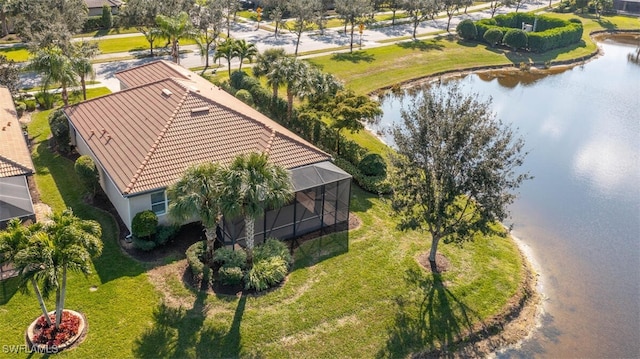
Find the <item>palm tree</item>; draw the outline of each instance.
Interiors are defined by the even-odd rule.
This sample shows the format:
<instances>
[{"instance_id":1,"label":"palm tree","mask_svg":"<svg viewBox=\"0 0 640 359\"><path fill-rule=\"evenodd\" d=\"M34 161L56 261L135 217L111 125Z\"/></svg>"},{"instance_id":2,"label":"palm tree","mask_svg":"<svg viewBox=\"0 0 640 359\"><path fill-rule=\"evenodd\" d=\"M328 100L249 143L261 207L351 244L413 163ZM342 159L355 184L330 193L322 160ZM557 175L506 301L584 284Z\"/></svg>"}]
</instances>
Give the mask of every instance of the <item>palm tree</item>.
<instances>
[{"instance_id":1,"label":"palm tree","mask_svg":"<svg viewBox=\"0 0 640 359\"><path fill-rule=\"evenodd\" d=\"M95 73L91 61L99 52L97 44L98 43L81 41L81 42L72 43L72 51L71 62L74 72L79 76L83 94L83 99L87 100L86 91L86 77L93 79L95 78Z\"/></svg>"},{"instance_id":2,"label":"palm tree","mask_svg":"<svg viewBox=\"0 0 640 359\"><path fill-rule=\"evenodd\" d=\"M239 59L239 67L238 71L241 71L242 66L244 59L248 59L250 64L254 58L258 55L258 51L256 45L251 43L247 43L244 39L240 40L237 40L236 43L237 56Z\"/></svg>"},{"instance_id":3,"label":"palm tree","mask_svg":"<svg viewBox=\"0 0 640 359\"><path fill-rule=\"evenodd\" d=\"M286 57L285 49L280 47L266 49L264 52L263 52L257 56L256 62L252 69L254 77L266 76L272 69L275 63L282 58Z\"/></svg>"},{"instance_id":4,"label":"palm tree","mask_svg":"<svg viewBox=\"0 0 640 359\"><path fill-rule=\"evenodd\" d=\"M283 58L274 65L274 69L267 75L268 79L272 86L282 83L286 84L287 100L287 117L291 119L293 108L293 103L294 97L304 97L310 94L313 89L313 83L311 80L311 71L307 63L295 58Z\"/></svg>"},{"instance_id":5,"label":"palm tree","mask_svg":"<svg viewBox=\"0 0 640 359\"><path fill-rule=\"evenodd\" d=\"M293 188L287 170L268 161L268 157L264 154L251 153L247 155L239 155L235 157L231 164L224 169L222 177L222 195L220 199L220 203L222 214L230 219L240 216L244 216L247 250L250 259L253 251L255 231L254 227L256 218L264 214L266 208L273 208L283 206L293 198Z\"/></svg>"},{"instance_id":6,"label":"palm tree","mask_svg":"<svg viewBox=\"0 0 640 359\"><path fill-rule=\"evenodd\" d=\"M233 38L228 38L218 46L217 50L214 55L214 61L219 60L217 59L223 58L227 60L228 66L229 76L231 76L231 60L236 57L238 57L238 52L236 42Z\"/></svg>"},{"instance_id":7,"label":"palm tree","mask_svg":"<svg viewBox=\"0 0 640 359\"><path fill-rule=\"evenodd\" d=\"M74 215L72 209L69 208L61 212L55 213L51 216L51 221L45 225L44 230L46 236L42 236L44 241L48 245L44 248L52 251L54 277L56 281L56 329L60 326L66 296L67 274L68 270L79 272L87 276L91 273L92 263L91 259L101 255L103 244L101 239L102 231L98 222L91 220L84 220Z\"/></svg>"},{"instance_id":8,"label":"palm tree","mask_svg":"<svg viewBox=\"0 0 640 359\"><path fill-rule=\"evenodd\" d=\"M167 191L169 202L169 214L175 219L182 222L195 217L199 217L205 229L205 235L207 239L207 255L209 260L212 259L216 235L215 230L219 220L220 212L219 199L221 191L221 179L220 181L221 168L220 164L207 162L188 168L179 180L173 185L169 187Z\"/></svg>"},{"instance_id":9,"label":"palm tree","mask_svg":"<svg viewBox=\"0 0 640 359\"><path fill-rule=\"evenodd\" d=\"M47 92L51 84L55 83L59 83L62 89L61 95L65 105L68 105L68 96L67 87L77 85L77 79L70 58L64 54L60 47L54 46L40 49L33 55L28 65L28 69L38 72L42 74L42 89L43 93Z\"/></svg>"},{"instance_id":10,"label":"palm tree","mask_svg":"<svg viewBox=\"0 0 640 359\"><path fill-rule=\"evenodd\" d=\"M175 17L171 17L163 15L156 15L156 22L160 31L162 36L166 37L171 45L171 55L175 63L179 64L179 40L182 38L191 38L195 37L194 31L192 29L192 24L188 14L186 12L182 12Z\"/></svg>"},{"instance_id":11,"label":"palm tree","mask_svg":"<svg viewBox=\"0 0 640 359\"><path fill-rule=\"evenodd\" d=\"M47 267L46 265L42 266L37 264L45 262L41 258L36 261L25 261L22 259L26 254L25 250L29 247L29 242L31 237L41 226L37 224L29 227L24 226L19 219L12 219L8 224L6 230L0 233L0 266L8 264L12 264L17 271L22 274L22 280L19 286L25 291L27 287L25 283L29 282L32 286L46 321L48 325L52 325L42 293L38 285L38 277L41 277ZM24 253L19 256L20 252Z\"/></svg>"}]
</instances>

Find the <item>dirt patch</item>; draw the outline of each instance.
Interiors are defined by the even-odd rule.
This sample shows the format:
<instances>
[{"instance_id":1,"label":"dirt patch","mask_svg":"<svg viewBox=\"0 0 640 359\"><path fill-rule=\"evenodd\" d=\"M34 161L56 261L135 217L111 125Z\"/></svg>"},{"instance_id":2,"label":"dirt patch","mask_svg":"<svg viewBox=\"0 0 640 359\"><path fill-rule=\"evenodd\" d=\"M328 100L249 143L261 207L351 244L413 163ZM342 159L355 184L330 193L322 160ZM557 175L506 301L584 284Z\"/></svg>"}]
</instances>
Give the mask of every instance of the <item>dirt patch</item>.
<instances>
[{"instance_id":1,"label":"dirt patch","mask_svg":"<svg viewBox=\"0 0 640 359\"><path fill-rule=\"evenodd\" d=\"M422 268L429 272L434 273L443 273L449 270L450 266L449 260L443 255L439 252L436 253L436 259L435 263L429 260L429 252L421 253L417 259Z\"/></svg>"}]
</instances>

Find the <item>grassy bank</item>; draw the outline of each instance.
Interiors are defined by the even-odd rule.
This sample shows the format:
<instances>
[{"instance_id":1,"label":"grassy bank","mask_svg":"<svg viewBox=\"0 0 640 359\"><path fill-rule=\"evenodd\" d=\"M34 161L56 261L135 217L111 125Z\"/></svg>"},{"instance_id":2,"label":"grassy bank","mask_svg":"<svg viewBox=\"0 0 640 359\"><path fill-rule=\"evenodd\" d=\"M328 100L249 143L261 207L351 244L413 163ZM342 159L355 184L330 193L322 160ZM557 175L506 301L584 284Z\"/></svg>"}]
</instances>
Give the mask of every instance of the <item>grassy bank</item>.
<instances>
[{"instance_id":1,"label":"grassy bank","mask_svg":"<svg viewBox=\"0 0 640 359\"><path fill-rule=\"evenodd\" d=\"M463 70L483 66L518 66L521 62L542 64L569 60L590 55L598 49L589 34L595 31L604 30L640 29L640 20L636 17L620 16L602 17L599 21L590 15L558 14L547 14L545 15L566 19L577 17L583 21L584 27L583 42L570 47L559 49L540 54L521 52L514 52L502 49L493 49L482 43L460 41L455 36L445 36L417 41L407 41L387 46L348 53L342 53L313 58L309 61L319 66L325 71L335 75L344 81L350 87L359 93L370 93L378 89L443 72Z\"/></svg>"}]
</instances>

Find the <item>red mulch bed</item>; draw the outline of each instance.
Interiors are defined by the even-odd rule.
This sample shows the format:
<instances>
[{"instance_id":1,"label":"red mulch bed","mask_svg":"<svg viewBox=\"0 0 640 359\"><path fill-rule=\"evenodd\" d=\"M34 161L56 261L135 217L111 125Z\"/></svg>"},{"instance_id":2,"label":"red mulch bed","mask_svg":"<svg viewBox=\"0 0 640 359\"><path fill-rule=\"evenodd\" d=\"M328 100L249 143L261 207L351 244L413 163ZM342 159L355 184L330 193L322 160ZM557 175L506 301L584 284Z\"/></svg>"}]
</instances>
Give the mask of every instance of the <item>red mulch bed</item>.
<instances>
[{"instance_id":1,"label":"red mulch bed","mask_svg":"<svg viewBox=\"0 0 640 359\"><path fill-rule=\"evenodd\" d=\"M66 343L78 333L80 325L80 318L67 311L63 311L59 329L55 329L55 314L48 315L52 322L51 326L48 325L44 316L40 316L34 328L34 335L32 340L36 344L41 344L50 347L58 347Z\"/></svg>"}]
</instances>

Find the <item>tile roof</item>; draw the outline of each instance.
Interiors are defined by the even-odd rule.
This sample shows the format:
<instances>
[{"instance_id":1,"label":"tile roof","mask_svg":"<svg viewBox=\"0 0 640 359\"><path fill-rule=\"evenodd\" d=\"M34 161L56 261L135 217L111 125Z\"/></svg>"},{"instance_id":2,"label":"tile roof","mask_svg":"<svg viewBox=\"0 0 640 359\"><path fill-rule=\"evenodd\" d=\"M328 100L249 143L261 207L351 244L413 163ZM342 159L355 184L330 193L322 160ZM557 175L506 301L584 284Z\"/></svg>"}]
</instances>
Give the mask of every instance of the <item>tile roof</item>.
<instances>
[{"instance_id":1,"label":"tile roof","mask_svg":"<svg viewBox=\"0 0 640 359\"><path fill-rule=\"evenodd\" d=\"M0 177L7 177L30 174L34 172L34 166L18 119L12 97L8 89L4 87L0 87Z\"/></svg>"},{"instance_id":2,"label":"tile roof","mask_svg":"<svg viewBox=\"0 0 640 359\"><path fill-rule=\"evenodd\" d=\"M295 134L199 76L171 63L161 61L118 73L117 77L137 86L125 90L91 100L66 108L65 112L78 133L82 137L123 194L129 195L167 187L178 179L189 165L208 161L230 162L237 154L252 152L267 153L273 162L290 169L305 165L329 160L330 156L299 137ZM173 77L157 80L161 71ZM143 78L152 79L150 83L142 83Z\"/></svg>"},{"instance_id":3,"label":"tile roof","mask_svg":"<svg viewBox=\"0 0 640 359\"><path fill-rule=\"evenodd\" d=\"M85 4L86 4L88 9L95 8L102 8L105 4L111 7L116 7L120 6L124 3L123 2L119 0L85 0Z\"/></svg>"}]
</instances>

